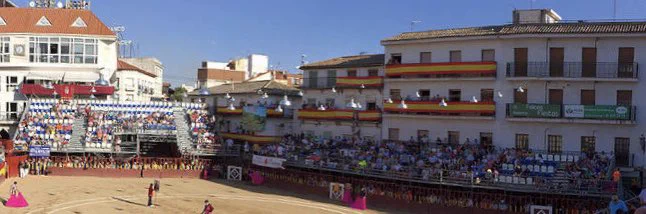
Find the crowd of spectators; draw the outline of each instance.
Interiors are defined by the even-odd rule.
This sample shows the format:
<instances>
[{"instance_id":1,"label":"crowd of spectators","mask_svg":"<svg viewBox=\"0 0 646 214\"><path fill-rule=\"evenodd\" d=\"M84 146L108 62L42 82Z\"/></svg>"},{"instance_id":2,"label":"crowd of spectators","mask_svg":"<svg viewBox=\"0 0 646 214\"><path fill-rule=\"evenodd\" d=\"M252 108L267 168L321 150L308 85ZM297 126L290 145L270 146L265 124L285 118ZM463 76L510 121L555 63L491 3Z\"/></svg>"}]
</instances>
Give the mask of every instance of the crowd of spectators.
<instances>
[{"instance_id":1,"label":"crowd of spectators","mask_svg":"<svg viewBox=\"0 0 646 214\"><path fill-rule=\"evenodd\" d=\"M214 150L216 145L216 140L215 136L212 131L212 127L213 121L209 118L206 110L202 109L188 109L187 112L189 116L190 127L191 137L196 144L198 150Z\"/></svg>"},{"instance_id":2,"label":"crowd of spectators","mask_svg":"<svg viewBox=\"0 0 646 214\"><path fill-rule=\"evenodd\" d=\"M115 159L111 157L105 157L91 156L76 156L54 157L50 159L42 159L47 161L47 167L70 168L95 169L113 169L136 170L141 170L142 168L145 170L202 170L210 164L211 161L194 158L143 158Z\"/></svg>"},{"instance_id":3,"label":"crowd of spectators","mask_svg":"<svg viewBox=\"0 0 646 214\"><path fill-rule=\"evenodd\" d=\"M254 148L254 153L260 155L281 157L286 159L313 166L366 174L376 174L427 181L436 181L441 179L474 184L496 183L501 184L527 184L549 188L553 188L550 182L557 182L561 185L599 184L608 180L607 173L610 167L612 156L605 153L569 155L552 154L535 151L519 149L501 149L468 140L463 144L451 144L439 139L433 143L426 141L387 141L379 142L368 139L359 139L355 140L339 137L328 139L302 135L289 135L284 137L281 143Z\"/></svg>"},{"instance_id":4,"label":"crowd of spectators","mask_svg":"<svg viewBox=\"0 0 646 214\"><path fill-rule=\"evenodd\" d=\"M68 144L71 138L73 122L76 116L76 109L70 101L47 100L41 100L43 101L33 102L28 106L29 110L25 113L23 121L19 121L16 139L16 145L25 147L28 145L48 145L54 148L58 148Z\"/></svg>"}]
</instances>

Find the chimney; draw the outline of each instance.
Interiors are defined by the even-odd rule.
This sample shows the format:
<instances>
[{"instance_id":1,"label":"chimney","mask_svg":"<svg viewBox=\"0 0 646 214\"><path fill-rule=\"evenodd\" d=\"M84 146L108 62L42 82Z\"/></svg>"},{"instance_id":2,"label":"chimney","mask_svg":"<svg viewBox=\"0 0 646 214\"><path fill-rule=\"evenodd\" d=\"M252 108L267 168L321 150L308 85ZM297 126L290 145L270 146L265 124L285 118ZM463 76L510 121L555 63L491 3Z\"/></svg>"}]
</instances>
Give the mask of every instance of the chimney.
<instances>
[{"instance_id":1,"label":"chimney","mask_svg":"<svg viewBox=\"0 0 646 214\"><path fill-rule=\"evenodd\" d=\"M563 19L553 10L549 9L531 9L527 10L513 10L513 24L542 24L557 23Z\"/></svg>"}]
</instances>

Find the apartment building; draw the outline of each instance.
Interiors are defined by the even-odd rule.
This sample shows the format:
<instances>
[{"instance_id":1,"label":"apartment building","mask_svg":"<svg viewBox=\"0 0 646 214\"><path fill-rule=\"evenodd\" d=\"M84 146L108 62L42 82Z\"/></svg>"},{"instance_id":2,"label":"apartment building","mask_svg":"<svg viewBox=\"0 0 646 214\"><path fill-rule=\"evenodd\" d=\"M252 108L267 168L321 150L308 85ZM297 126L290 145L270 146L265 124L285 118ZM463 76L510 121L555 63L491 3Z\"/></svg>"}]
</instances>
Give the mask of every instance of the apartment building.
<instances>
[{"instance_id":1,"label":"apartment building","mask_svg":"<svg viewBox=\"0 0 646 214\"><path fill-rule=\"evenodd\" d=\"M123 59L119 59L118 62L117 70L111 79L112 84L115 86L115 96L113 96L113 100L126 101L134 101L141 102L155 100L161 100L162 96L161 91L161 78L155 70L145 70L140 67L130 64Z\"/></svg>"},{"instance_id":2,"label":"apartment building","mask_svg":"<svg viewBox=\"0 0 646 214\"><path fill-rule=\"evenodd\" d=\"M328 138L339 136L349 139L357 137L381 140L381 120L383 80L384 72L384 54L362 55L340 57L307 64L299 67L304 71L301 89L303 90L303 104L298 113L298 118L301 122L301 131L310 135L322 136Z\"/></svg>"},{"instance_id":3,"label":"apartment building","mask_svg":"<svg viewBox=\"0 0 646 214\"><path fill-rule=\"evenodd\" d=\"M644 154L646 115L640 113L640 109L646 108L646 100L638 98L646 95L646 84L639 78L639 65L646 62L646 22L612 22L564 21L553 9L514 10L511 24L403 33L380 41L385 49L384 97L393 101L384 103L382 138L394 140L423 139L434 141L461 143L468 141L508 148L513 147L555 152L568 151L602 151L614 154L617 166L643 166L646 161Z\"/></svg>"},{"instance_id":4,"label":"apartment building","mask_svg":"<svg viewBox=\"0 0 646 214\"><path fill-rule=\"evenodd\" d=\"M7 130L12 133L23 109L29 97L54 98L88 98L92 97L105 99L114 93L114 87L110 86L108 80L116 70L117 60L116 35L97 17L90 10L78 9L54 8L24 8L0 7L0 113L0 128Z\"/></svg>"}]
</instances>

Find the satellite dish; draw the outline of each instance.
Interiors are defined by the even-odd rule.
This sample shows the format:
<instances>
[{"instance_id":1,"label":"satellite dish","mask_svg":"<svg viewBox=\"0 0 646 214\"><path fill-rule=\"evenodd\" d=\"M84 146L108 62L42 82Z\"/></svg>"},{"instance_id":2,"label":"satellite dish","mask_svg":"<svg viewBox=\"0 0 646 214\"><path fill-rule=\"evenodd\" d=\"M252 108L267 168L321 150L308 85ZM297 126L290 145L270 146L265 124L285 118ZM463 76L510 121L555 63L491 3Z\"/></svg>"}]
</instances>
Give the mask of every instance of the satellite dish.
<instances>
[{"instance_id":1,"label":"satellite dish","mask_svg":"<svg viewBox=\"0 0 646 214\"><path fill-rule=\"evenodd\" d=\"M30 1L29 4L30 7L35 7L36 5L37 4L33 1Z\"/></svg>"},{"instance_id":2,"label":"satellite dish","mask_svg":"<svg viewBox=\"0 0 646 214\"><path fill-rule=\"evenodd\" d=\"M58 8L63 8L64 4L63 6L63 3L60 1L56 4Z\"/></svg>"}]
</instances>

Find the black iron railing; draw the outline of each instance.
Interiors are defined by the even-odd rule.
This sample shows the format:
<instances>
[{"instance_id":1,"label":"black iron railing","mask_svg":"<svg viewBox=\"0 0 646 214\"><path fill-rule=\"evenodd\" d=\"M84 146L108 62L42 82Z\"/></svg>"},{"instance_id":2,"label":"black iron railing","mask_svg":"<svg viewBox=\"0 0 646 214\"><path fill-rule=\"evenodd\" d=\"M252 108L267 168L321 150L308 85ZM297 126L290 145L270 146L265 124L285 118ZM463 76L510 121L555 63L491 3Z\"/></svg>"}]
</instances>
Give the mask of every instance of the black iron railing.
<instances>
[{"instance_id":1,"label":"black iron railing","mask_svg":"<svg viewBox=\"0 0 646 214\"><path fill-rule=\"evenodd\" d=\"M553 78L610 78L637 79L639 68L637 63L598 62L594 62L590 63L586 62L565 62L561 63L549 62L512 62L507 63L506 72L506 77L530 77Z\"/></svg>"}]
</instances>

